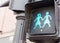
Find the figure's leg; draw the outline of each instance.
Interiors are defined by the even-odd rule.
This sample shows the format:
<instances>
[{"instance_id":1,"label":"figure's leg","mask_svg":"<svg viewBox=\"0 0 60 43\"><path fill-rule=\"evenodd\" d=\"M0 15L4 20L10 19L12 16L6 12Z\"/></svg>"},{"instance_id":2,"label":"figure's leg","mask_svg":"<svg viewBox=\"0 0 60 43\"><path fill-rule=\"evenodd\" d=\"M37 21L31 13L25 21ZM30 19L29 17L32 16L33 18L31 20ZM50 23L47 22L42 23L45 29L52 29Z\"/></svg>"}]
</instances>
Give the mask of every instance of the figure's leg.
<instances>
[{"instance_id":1,"label":"figure's leg","mask_svg":"<svg viewBox=\"0 0 60 43\"><path fill-rule=\"evenodd\" d=\"M37 23L35 24L33 29L37 29L36 28L38 24Z\"/></svg>"},{"instance_id":2,"label":"figure's leg","mask_svg":"<svg viewBox=\"0 0 60 43\"><path fill-rule=\"evenodd\" d=\"M43 29L45 27L46 23L45 21L44 24L42 27Z\"/></svg>"},{"instance_id":3,"label":"figure's leg","mask_svg":"<svg viewBox=\"0 0 60 43\"><path fill-rule=\"evenodd\" d=\"M49 27L51 27L50 23L48 23Z\"/></svg>"},{"instance_id":4,"label":"figure's leg","mask_svg":"<svg viewBox=\"0 0 60 43\"><path fill-rule=\"evenodd\" d=\"M38 26L40 26L40 30L43 31L42 28L41 24Z\"/></svg>"},{"instance_id":5,"label":"figure's leg","mask_svg":"<svg viewBox=\"0 0 60 43\"><path fill-rule=\"evenodd\" d=\"M39 27L42 28L41 23L39 23Z\"/></svg>"}]
</instances>

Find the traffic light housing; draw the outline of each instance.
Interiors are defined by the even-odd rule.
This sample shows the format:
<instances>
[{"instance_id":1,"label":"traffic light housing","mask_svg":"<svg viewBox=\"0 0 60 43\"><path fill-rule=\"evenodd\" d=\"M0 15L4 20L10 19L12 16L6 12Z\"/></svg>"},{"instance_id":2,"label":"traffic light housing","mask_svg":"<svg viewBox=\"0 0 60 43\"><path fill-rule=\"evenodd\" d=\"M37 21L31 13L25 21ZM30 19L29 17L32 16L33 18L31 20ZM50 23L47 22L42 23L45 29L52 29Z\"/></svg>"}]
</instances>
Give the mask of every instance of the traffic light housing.
<instances>
[{"instance_id":1,"label":"traffic light housing","mask_svg":"<svg viewBox=\"0 0 60 43\"><path fill-rule=\"evenodd\" d=\"M14 11L25 11L25 4L29 3L29 0L10 0L9 3L9 8Z\"/></svg>"},{"instance_id":2,"label":"traffic light housing","mask_svg":"<svg viewBox=\"0 0 60 43\"><path fill-rule=\"evenodd\" d=\"M25 9L26 18L27 18L29 23L28 24L28 28L29 26L28 30L30 39L35 39L33 40L38 39L43 39L49 37L55 39L57 37L58 33L58 8L57 1L53 0L44 0L46 1L42 0L44 1L39 1L26 4Z\"/></svg>"}]
</instances>

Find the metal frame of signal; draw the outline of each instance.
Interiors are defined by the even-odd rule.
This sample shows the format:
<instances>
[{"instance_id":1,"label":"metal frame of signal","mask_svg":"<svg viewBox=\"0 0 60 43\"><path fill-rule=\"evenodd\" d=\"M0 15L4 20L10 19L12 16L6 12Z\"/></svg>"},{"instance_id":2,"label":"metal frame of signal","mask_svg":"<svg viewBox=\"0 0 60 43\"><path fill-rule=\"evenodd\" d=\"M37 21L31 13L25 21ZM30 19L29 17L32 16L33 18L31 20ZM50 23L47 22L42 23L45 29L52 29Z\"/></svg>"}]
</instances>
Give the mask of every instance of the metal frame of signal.
<instances>
[{"instance_id":1,"label":"metal frame of signal","mask_svg":"<svg viewBox=\"0 0 60 43\"><path fill-rule=\"evenodd\" d=\"M36 43L59 43L59 41L60 41L59 38L57 37L58 38L54 37L54 38L56 38L54 41L53 39L43 40L40 41L40 40L35 40ZM57 0L55 0L55 17L57 18L55 20L56 20L56 26L57 26L57 28L58 28L58 25L59 25L59 21L58 21L59 14L58 14L58 4L57 3L59 2ZM29 24L29 21L30 21L30 15L29 15L31 10L32 10L28 7L30 5L28 4L25 6L25 13L27 18L26 18L28 20L28 24ZM55 34L57 36L59 31L59 29L57 29L58 30L58 32ZM33 36L32 35L30 35L33 40ZM29 27L29 25L26 25L27 27ZM39 35L37 35L36 37L39 37ZM28 28L26 29L29 30ZM33 41L32 39L31 41ZM48 38L50 38L48 37ZM28 6L27 6L28 5ZM33 6L32 6L33 7ZM29 9L29 10L28 9ZM28 12L28 13L27 12ZM52 36L53 36L53 35ZM52 37L53 38L53 37ZM37 39L37 38L36 38ZM46 39L47 39L47 38Z\"/></svg>"}]
</instances>

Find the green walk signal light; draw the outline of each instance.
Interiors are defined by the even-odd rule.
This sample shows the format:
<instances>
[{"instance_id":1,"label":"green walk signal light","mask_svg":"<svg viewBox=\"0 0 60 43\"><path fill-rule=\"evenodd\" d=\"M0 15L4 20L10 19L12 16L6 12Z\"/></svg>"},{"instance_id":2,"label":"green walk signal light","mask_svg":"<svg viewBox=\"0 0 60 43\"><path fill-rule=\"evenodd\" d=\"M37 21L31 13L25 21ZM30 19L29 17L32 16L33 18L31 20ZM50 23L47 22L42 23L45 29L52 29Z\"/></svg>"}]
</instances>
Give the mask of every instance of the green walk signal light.
<instances>
[{"instance_id":1,"label":"green walk signal light","mask_svg":"<svg viewBox=\"0 0 60 43\"><path fill-rule=\"evenodd\" d=\"M55 20L55 16L54 12L55 14L53 7L49 8L50 7L46 8L46 6L44 9L42 8L41 12L40 9L39 9L32 11L32 12L31 15L32 13L31 19L31 23L29 24L33 26L30 26L30 30L31 28L30 33L33 34L54 34L56 31ZM46 10L45 11L45 9L46 9Z\"/></svg>"},{"instance_id":2,"label":"green walk signal light","mask_svg":"<svg viewBox=\"0 0 60 43\"><path fill-rule=\"evenodd\" d=\"M49 14L49 12L44 13L46 14L43 19L41 15L43 14L38 13L37 16L34 21L35 23L34 28L32 29L37 29L38 25L40 29L40 31L44 31L43 30L46 25L50 26L48 28L52 27L51 26L51 25L50 21L51 19L52 21L52 18ZM41 19L42 21L44 23L41 23ZM43 24L43 25L42 26L42 24ZM50 20L49 19L50 18Z\"/></svg>"},{"instance_id":3,"label":"green walk signal light","mask_svg":"<svg viewBox=\"0 0 60 43\"><path fill-rule=\"evenodd\" d=\"M53 0L44 0L46 1L42 1L34 2L26 4L25 9L26 18L30 20L28 22L30 23L28 25L29 29L28 27L29 33L30 36L28 37L32 38L30 37L35 38L39 37L37 38L42 37L48 37L46 36L50 37L54 36L55 38L58 34L58 10L57 1Z\"/></svg>"}]
</instances>

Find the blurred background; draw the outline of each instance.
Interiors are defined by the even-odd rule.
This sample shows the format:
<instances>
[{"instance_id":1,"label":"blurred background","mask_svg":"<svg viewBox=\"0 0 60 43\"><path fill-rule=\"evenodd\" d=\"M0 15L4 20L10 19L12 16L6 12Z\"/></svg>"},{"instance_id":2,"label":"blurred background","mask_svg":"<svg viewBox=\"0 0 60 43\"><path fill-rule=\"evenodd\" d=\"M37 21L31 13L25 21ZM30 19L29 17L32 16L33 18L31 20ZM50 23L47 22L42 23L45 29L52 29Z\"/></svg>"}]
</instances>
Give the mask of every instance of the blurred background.
<instances>
[{"instance_id":1,"label":"blurred background","mask_svg":"<svg viewBox=\"0 0 60 43\"><path fill-rule=\"evenodd\" d=\"M15 30L16 24L16 15L14 15L13 11L10 10L8 6L8 0L0 0L0 6L4 5L4 7L0 7L0 43L13 43L13 39Z\"/></svg>"},{"instance_id":2,"label":"blurred background","mask_svg":"<svg viewBox=\"0 0 60 43\"><path fill-rule=\"evenodd\" d=\"M18 15L14 15L14 13L11 9L10 11L8 4L9 6L9 0L0 0L0 43L13 43L14 33L15 33L16 23L17 22L16 17ZM26 41L29 43L33 43L28 40L28 39Z\"/></svg>"},{"instance_id":3,"label":"blurred background","mask_svg":"<svg viewBox=\"0 0 60 43\"><path fill-rule=\"evenodd\" d=\"M0 43L12 43L13 38L14 34L14 32L16 25L16 15L14 15L13 11L9 10L8 6L4 7L1 7L0 10Z\"/></svg>"}]
</instances>

